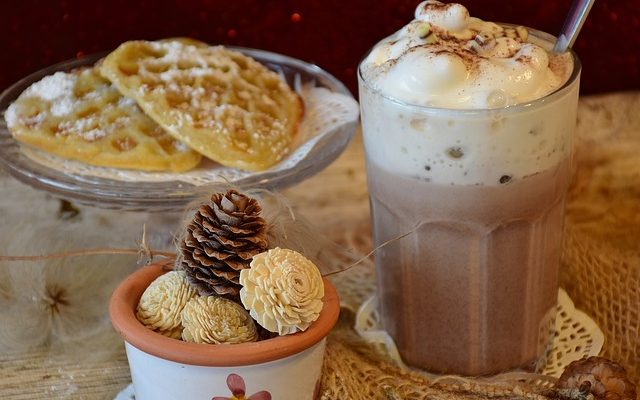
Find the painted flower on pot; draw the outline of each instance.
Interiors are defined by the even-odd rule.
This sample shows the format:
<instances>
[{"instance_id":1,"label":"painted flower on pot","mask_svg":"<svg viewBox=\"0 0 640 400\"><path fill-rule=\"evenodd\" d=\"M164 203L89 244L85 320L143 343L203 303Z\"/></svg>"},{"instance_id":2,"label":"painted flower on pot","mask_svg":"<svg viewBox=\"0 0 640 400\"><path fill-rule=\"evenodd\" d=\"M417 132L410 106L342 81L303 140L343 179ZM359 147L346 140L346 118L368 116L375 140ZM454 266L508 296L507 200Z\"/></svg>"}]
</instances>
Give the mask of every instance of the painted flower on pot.
<instances>
[{"instance_id":1,"label":"painted flower on pot","mask_svg":"<svg viewBox=\"0 0 640 400\"><path fill-rule=\"evenodd\" d=\"M246 386L243 378L236 374L230 374L227 378L226 382L229 389L232 393L232 397L227 397L217 396L212 398L212 400L271 400L272 398L271 394L267 391L261 391L247 397L245 396L246 390Z\"/></svg>"}]
</instances>

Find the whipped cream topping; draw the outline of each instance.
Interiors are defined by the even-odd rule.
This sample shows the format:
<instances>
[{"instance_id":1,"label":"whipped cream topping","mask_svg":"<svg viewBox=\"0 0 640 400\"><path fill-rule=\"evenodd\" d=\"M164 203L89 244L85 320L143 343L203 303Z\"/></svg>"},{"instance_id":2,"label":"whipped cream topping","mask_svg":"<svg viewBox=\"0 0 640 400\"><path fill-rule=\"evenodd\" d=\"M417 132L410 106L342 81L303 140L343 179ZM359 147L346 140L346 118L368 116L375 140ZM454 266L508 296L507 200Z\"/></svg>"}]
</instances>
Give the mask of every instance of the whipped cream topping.
<instances>
[{"instance_id":1,"label":"whipped cream topping","mask_svg":"<svg viewBox=\"0 0 640 400\"><path fill-rule=\"evenodd\" d=\"M384 94L410 104L435 107L462 109L499 108L540 98L563 85L572 69L572 60L570 54L556 55L550 53L551 43L532 36L525 27L505 27L470 16L468 10L463 5L429 0L418 4L415 13L415 19L396 33L378 43L361 65L362 74L370 85Z\"/></svg>"},{"instance_id":2,"label":"whipped cream topping","mask_svg":"<svg viewBox=\"0 0 640 400\"><path fill-rule=\"evenodd\" d=\"M541 172L553 169L570 158L576 116L579 85L577 78L554 97L522 107L509 106L538 99L562 87L575 68L571 53L559 55L551 53L551 37L516 26L502 26L472 17L463 5L426 1L417 6L414 20L393 35L378 43L361 65L359 82L362 124L368 163L373 163L389 172L438 185L508 185ZM412 107L408 104L427 107Z\"/></svg>"}]
</instances>

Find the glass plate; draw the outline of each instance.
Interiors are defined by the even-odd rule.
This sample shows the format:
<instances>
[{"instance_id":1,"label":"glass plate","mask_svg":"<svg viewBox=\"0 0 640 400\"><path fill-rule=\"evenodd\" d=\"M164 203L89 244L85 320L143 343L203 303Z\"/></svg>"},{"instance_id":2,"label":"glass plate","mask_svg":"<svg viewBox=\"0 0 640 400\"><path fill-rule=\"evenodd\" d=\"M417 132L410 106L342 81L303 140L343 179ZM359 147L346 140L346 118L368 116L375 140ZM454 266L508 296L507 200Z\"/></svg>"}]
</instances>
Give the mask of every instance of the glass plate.
<instances>
[{"instance_id":1,"label":"glass plate","mask_svg":"<svg viewBox=\"0 0 640 400\"><path fill-rule=\"evenodd\" d=\"M132 181L123 181L59 171L34 161L22 152L19 144L8 131L4 118L0 118L0 164L15 178L38 189L45 190L55 195L84 204L106 208L139 211L176 211L184 209L186 204L203 194L203 187L179 181L148 182ZM234 186L273 189L281 189L294 185L322 170L338 157L354 134L357 124L357 116L353 120L338 126L319 140L304 158L289 168L257 172L228 183ZM309 83L353 98L350 92L340 81L318 66L289 57L265 51L245 48L229 47L256 59L269 68L283 75L290 86ZM50 74L92 64L107 53L102 53L60 63L36 72L17 82L0 95L0 117L13 101L31 84Z\"/></svg>"}]
</instances>

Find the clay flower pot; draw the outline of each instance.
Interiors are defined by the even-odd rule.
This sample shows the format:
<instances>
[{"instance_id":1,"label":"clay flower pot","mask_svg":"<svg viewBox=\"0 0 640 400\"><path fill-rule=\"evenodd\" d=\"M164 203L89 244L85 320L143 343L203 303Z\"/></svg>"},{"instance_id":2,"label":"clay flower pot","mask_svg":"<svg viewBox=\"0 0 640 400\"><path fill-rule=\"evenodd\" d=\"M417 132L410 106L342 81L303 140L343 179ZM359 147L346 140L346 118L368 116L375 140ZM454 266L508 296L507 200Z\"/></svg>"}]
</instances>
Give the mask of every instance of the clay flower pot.
<instances>
[{"instance_id":1,"label":"clay flower pot","mask_svg":"<svg viewBox=\"0 0 640 400\"><path fill-rule=\"evenodd\" d=\"M306 331L252 343L214 345L191 343L169 338L150 330L137 320L135 313L138 302L143 292L154 279L166 272L159 263L142 268L131 275L120 284L111 297L109 310L113 326L124 339L137 400L171 400L178 399L208 400L212 399L293 400L313 399L317 396L327 335L336 323L339 313L339 300L335 289L328 280L324 280L325 289L324 306L319 318Z\"/></svg>"}]
</instances>

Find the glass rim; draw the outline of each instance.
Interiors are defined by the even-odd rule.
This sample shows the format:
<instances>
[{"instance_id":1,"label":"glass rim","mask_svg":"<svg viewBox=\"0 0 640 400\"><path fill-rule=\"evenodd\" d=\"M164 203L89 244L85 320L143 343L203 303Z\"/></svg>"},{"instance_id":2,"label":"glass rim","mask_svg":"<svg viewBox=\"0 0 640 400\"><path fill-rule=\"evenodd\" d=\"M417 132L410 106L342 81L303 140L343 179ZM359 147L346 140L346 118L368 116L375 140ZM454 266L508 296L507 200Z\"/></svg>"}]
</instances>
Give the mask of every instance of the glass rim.
<instances>
[{"instance_id":1,"label":"glass rim","mask_svg":"<svg viewBox=\"0 0 640 400\"><path fill-rule=\"evenodd\" d=\"M577 55L573 49L568 49L567 53L569 53L573 61L573 66L572 71L565 83L551 92L539 98L501 107L493 108L452 108L421 105L404 101L392 96L385 94L380 90L375 88L370 84L372 80L368 80L363 76L362 67L364 62L375 47L389 36L387 36L379 41L369 49L358 65L357 71L358 79L368 90L377 95L398 105L406 108L419 110L421 112L429 111L440 112L462 115L471 115L492 112L515 112L544 104L552 101L568 92L573 85L577 82L582 69L582 65ZM533 35L553 45L557 39L554 35L533 28L525 27ZM516 27L520 25L499 22L498 25L506 27Z\"/></svg>"}]
</instances>

